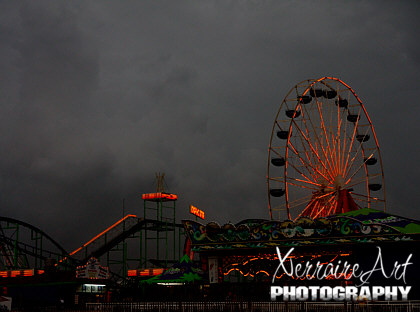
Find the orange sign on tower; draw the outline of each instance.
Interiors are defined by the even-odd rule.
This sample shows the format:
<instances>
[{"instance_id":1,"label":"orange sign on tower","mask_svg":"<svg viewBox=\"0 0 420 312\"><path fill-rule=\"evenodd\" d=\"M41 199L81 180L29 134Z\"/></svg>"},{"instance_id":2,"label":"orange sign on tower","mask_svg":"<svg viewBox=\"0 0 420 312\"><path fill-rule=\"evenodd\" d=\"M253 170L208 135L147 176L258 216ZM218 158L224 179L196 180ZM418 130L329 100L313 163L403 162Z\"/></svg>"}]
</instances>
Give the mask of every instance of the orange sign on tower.
<instances>
[{"instance_id":1,"label":"orange sign on tower","mask_svg":"<svg viewBox=\"0 0 420 312\"><path fill-rule=\"evenodd\" d=\"M203 211L192 205L190 205L190 213L204 220L205 219L205 215L204 211Z\"/></svg>"}]
</instances>

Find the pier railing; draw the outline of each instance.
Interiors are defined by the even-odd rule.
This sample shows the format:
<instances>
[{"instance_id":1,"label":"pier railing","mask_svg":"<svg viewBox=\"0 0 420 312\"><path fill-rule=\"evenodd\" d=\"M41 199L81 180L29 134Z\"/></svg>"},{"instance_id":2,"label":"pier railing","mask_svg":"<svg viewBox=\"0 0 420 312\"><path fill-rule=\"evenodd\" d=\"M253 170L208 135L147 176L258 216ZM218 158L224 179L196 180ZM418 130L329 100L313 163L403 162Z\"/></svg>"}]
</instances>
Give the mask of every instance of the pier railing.
<instances>
[{"instance_id":1,"label":"pier railing","mask_svg":"<svg viewBox=\"0 0 420 312\"><path fill-rule=\"evenodd\" d=\"M297 302L152 302L130 303L111 303L107 304L99 303L90 303L86 304L86 311L123 312L135 312L139 311L162 312L170 312L174 311L187 312L203 311L212 312L275 312L345 312L380 312L384 311L397 312L420 312L420 301L407 301L405 302L390 301L386 302Z\"/></svg>"}]
</instances>

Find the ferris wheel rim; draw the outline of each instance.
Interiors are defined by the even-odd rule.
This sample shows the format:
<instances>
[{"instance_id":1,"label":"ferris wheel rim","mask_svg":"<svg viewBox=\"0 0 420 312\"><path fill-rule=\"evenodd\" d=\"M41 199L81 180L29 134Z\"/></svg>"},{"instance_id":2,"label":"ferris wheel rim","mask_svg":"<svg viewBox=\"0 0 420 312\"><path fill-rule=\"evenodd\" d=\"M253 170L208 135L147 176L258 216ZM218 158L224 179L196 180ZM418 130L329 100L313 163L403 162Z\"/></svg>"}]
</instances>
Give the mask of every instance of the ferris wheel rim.
<instances>
[{"instance_id":1,"label":"ferris wheel rim","mask_svg":"<svg viewBox=\"0 0 420 312\"><path fill-rule=\"evenodd\" d=\"M364 162L362 165L365 169L366 176L367 196L368 200L372 199L384 202L383 209L386 210L385 184L383 170L382 159L376 134L371 120L366 110L365 106L354 90L347 84L338 78L326 76L318 79L310 79L304 80L291 88L284 98L277 112L271 133L268 153L267 172L267 187L268 199L270 218L273 219L273 210L270 193L270 182L272 179L270 173L271 164L270 161L273 154L278 154L273 147L273 140L275 132L277 126L282 129L278 122L281 111L291 93L296 89L297 95L297 102L294 108L294 113L289 123L287 134L285 161L284 176L284 188L286 200L286 208L289 220L291 219L289 203L289 184L287 180L287 170L289 163L288 155L291 144L291 139L294 122L294 118L299 110L299 107L302 114L302 119L304 119L304 115L302 106L303 98L318 82L332 89L327 82L337 82L337 98L339 98L338 91L340 84L345 87L344 91L350 92L349 96L353 96L357 101L357 103L360 108L356 125L354 128L354 133L358 132L358 122L360 118L360 112L362 112L368 123L365 127L367 126L367 132L371 133L374 140L374 151L368 160L372 157L373 153L377 153L380 169L380 173L383 190L383 200L376 198L370 196L369 179L369 172L367 168L364 148L361 141L360 148L362 151ZM298 89L303 84L307 84L303 91L299 96ZM346 147L344 142L343 151L343 162L344 160L344 152ZM315 95L315 99L319 108L318 98ZM340 109L337 103L338 116ZM344 126L347 127L347 119ZM319 113L322 120L322 115L320 111ZM343 122L341 118L340 124ZM359 169L354 173L358 173ZM365 133L364 137L368 136ZM353 136L352 145L354 140ZM344 116L344 112L341 114ZM351 146L349 152L351 152ZM362 193L360 196L364 196ZM351 181L352 176L349 181Z\"/></svg>"}]
</instances>

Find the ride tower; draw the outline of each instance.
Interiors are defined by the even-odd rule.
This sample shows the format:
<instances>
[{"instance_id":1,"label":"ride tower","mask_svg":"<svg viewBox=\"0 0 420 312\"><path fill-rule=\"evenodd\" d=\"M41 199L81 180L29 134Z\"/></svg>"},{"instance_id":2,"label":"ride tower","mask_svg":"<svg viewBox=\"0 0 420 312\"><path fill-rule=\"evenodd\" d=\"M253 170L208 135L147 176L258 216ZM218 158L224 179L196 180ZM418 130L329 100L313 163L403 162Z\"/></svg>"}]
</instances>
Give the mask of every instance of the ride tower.
<instances>
[{"instance_id":1,"label":"ride tower","mask_svg":"<svg viewBox=\"0 0 420 312\"><path fill-rule=\"evenodd\" d=\"M176 207L177 195L165 191L164 184L165 186L164 173L156 173L157 188L155 193L148 193L142 194L143 204L143 216L145 223L144 231L140 234L145 236L140 241L141 246L140 250L141 266L147 268L150 264L159 268L168 268L168 262L174 262L177 258L177 249L178 251L178 258L180 257L182 228L180 224L176 224ZM155 250L149 250L155 246Z\"/></svg>"}]
</instances>

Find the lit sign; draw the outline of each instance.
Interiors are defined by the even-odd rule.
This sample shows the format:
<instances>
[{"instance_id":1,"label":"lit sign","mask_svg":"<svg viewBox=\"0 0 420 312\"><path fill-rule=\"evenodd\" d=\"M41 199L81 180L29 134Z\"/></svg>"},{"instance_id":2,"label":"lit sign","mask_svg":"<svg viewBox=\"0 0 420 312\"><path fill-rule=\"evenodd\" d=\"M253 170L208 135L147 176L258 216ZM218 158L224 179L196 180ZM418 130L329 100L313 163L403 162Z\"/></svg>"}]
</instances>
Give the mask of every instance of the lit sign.
<instances>
[{"instance_id":1,"label":"lit sign","mask_svg":"<svg viewBox=\"0 0 420 312\"><path fill-rule=\"evenodd\" d=\"M205 219L205 215L204 211L203 211L192 205L190 205L190 213L204 220Z\"/></svg>"},{"instance_id":2,"label":"lit sign","mask_svg":"<svg viewBox=\"0 0 420 312\"><path fill-rule=\"evenodd\" d=\"M162 193L158 192L160 193L153 193L143 194L142 197L143 200L155 200L159 199L166 200L177 200L177 195L173 194L166 193Z\"/></svg>"},{"instance_id":3,"label":"lit sign","mask_svg":"<svg viewBox=\"0 0 420 312\"><path fill-rule=\"evenodd\" d=\"M127 275L130 277L136 277L140 276L141 277L145 277L156 276L161 274L165 271L164 270L163 268L156 268L152 269L138 269L128 270Z\"/></svg>"},{"instance_id":4,"label":"lit sign","mask_svg":"<svg viewBox=\"0 0 420 312\"><path fill-rule=\"evenodd\" d=\"M76 278L80 278L99 279L108 279L109 277L109 272L108 267L102 267L97 259L92 257L88 261L86 265L82 266L78 266L76 270Z\"/></svg>"}]
</instances>

